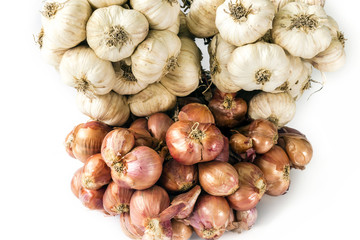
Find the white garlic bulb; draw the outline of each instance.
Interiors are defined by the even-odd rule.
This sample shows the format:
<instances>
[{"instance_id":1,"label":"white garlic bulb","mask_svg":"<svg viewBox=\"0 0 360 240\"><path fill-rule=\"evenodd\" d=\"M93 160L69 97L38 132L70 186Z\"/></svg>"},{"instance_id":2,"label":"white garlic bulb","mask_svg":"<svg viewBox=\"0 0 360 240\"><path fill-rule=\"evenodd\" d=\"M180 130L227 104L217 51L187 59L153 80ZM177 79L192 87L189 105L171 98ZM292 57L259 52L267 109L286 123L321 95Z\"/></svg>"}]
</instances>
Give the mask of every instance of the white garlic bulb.
<instances>
[{"instance_id":1,"label":"white garlic bulb","mask_svg":"<svg viewBox=\"0 0 360 240\"><path fill-rule=\"evenodd\" d=\"M131 112L136 116L140 117L149 116L157 112L162 112L167 111L175 107L176 103L176 96L172 94L160 83L155 83L150 85L142 91L137 94L130 96L128 100L130 107Z\"/></svg>"},{"instance_id":2,"label":"white garlic bulb","mask_svg":"<svg viewBox=\"0 0 360 240\"><path fill-rule=\"evenodd\" d=\"M144 14L148 21L151 29L164 30L172 26L177 20L178 15L180 11L180 5L178 0L149 0L145 1L141 0L130 0L130 4L132 8Z\"/></svg>"},{"instance_id":3,"label":"white garlic bulb","mask_svg":"<svg viewBox=\"0 0 360 240\"><path fill-rule=\"evenodd\" d=\"M90 98L86 95L80 92L78 92L76 97L77 105L80 111L92 119L100 121L112 126L122 126L128 119L130 115L130 110L127 101L126 97L112 91L107 94L103 95L96 95Z\"/></svg>"},{"instance_id":4,"label":"white garlic bulb","mask_svg":"<svg viewBox=\"0 0 360 240\"><path fill-rule=\"evenodd\" d=\"M53 44L51 43L51 39L44 37L45 33L43 28L41 28L41 30L39 34L38 35L37 43L38 43L40 48L42 57L45 61L47 63L53 66L58 70L61 60L67 49L54 49L52 48Z\"/></svg>"},{"instance_id":5,"label":"white garlic bulb","mask_svg":"<svg viewBox=\"0 0 360 240\"><path fill-rule=\"evenodd\" d=\"M134 53L131 57L132 65L132 70L135 77L140 81L149 84L157 82L171 70L175 68L178 54L180 53L181 43L179 37L175 34L167 30L160 31L156 30L151 30L148 35L146 39L139 45Z\"/></svg>"},{"instance_id":6,"label":"white garlic bulb","mask_svg":"<svg viewBox=\"0 0 360 240\"><path fill-rule=\"evenodd\" d=\"M100 8L107 7L113 5L121 5L127 2L127 0L88 0L92 7L93 6L95 8Z\"/></svg>"},{"instance_id":7,"label":"white garlic bulb","mask_svg":"<svg viewBox=\"0 0 360 240\"><path fill-rule=\"evenodd\" d=\"M160 81L163 86L166 87L169 92L176 96L186 96L193 92L198 87L201 76L201 63L200 65L201 58L201 54L200 50L197 46L193 40L186 37L181 37L181 50L179 56L178 54L177 63L174 69L172 70L166 75Z\"/></svg>"},{"instance_id":8,"label":"white garlic bulb","mask_svg":"<svg viewBox=\"0 0 360 240\"><path fill-rule=\"evenodd\" d=\"M177 19L175 23L173 25L166 29L167 30L173 32L174 34L178 34L179 32L180 27L181 15L180 13L184 14L183 13L183 12L180 11L180 12Z\"/></svg>"},{"instance_id":9,"label":"white garlic bulb","mask_svg":"<svg viewBox=\"0 0 360 240\"><path fill-rule=\"evenodd\" d=\"M290 61L290 65L289 69L290 73L289 77L286 82L285 85L281 86L279 90L283 91L287 91L294 99L295 100L299 99L301 97L305 90L309 89L311 86L311 81L312 67L310 63L303 60L299 57L295 57L289 54L288 53L288 57Z\"/></svg>"},{"instance_id":10,"label":"white garlic bulb","mask_svg":"<svg viewBox=\"0 0 360 240\"><path fill-rule=\"evenodd\" d=\"M216 26L222 38L226 41L237 46L241 46L245 44L254 42L260 38L272 27L272 23L275 13L274 5L268 0L227 0L217 8L216 15Z\"/></svg>"},{"instance_id":11,"label":"white garlic bulb","mask_svg":"<svg viewBox=\"0 0 360 240\"><path fill-rule=\"evenodd\" d=\"M92 12L91 7L87 0L69 0L60 2L47 1L44 5L42 12L42 23L44 30L46 33L45 38L49 38L49 42L53 43L49 47L52 49L68 49L74 47L86 39L86 24Z\"/></svg>"},{"instance_id":12,"label":"white garlic bulb","mask_svg":"<svg viewBox=\"0 0 360 240\"><path fill-rule=\"evenodd\" d=\"M308 5L318 5L324 7L325 3L325 0L269 0L272 2L276 9L275 9L277 13L282 7L283 7L287 4L291 2L300 2L304 3Z\"/></svg>"},{"instance_id":13,"label":"white garlic bulb","mask_svg":"<svg viewBox=\"0 0 360 240\"><path fill-rule=\"evenodd\" d=\"M226 0L193 0L191 3L190 9L186 17L187 22L187 26L190 32L195 36L201 38L205 38L213 36L218 33L218 29L216 27L215 23L216 13L216 9Z\"/></svg>"},{"instance_id":14,"label":"white garlic bulb","mask_svg":"<svg viewBox=\"0 0 360 240\"><path fill-rule=\"evenodd\" d=\"M292 2L283 7L275 16L273 24L272 35L275 43L281 46L294 56L298 56L307 59L312 58L329 47L332 37L329 29L326 25L328 21L326 13L322 7L316 5L310 6L304 3Z\"/></svg>"},{"instance_id":15,"label":"white garlic bulb","mask_svg":"<svg viewBox=\"0 0 360 240\"><path fill-rule=\"evenodd\" d=\"M131 60L129 64L126 60L114 63L113 62L114 71L115 69L116 79L115 84L112 90L121 95L130 95L135 94L141 91L146 88L148 84L138 81L133 74L131 68Z\"/></svg>"},{"instance_id":16,"label":"white garlic bulb","mask_svg":"<svg viewBox=\"0 0 360 240\"><path fill-rule=\"evenodd\" d=\"M220 91L228 93L233 93L242 89L239 87L232 81L230 74L227 69L227 64L230 58L232 53L237 47L225 41L220 35L221 34L216 34L212 39L208 46L208 50L210 58L210 73L212 82Z\"/></svg>"},{"instance_id":17,"label":"white garlic bulb","mask_svg":"<svg viewBox=\"0 0 360 240\"><path fill-rule=\"evenodd\" d=\"M119 61L132 55L137 45L145 39L149 30L149 25L147 20L143 14L135 10L122 8L121 6L114 5L108 7L100 8L94 11L89 20L86 27L87 35L87 41L90 46L100 58L114 62Z\"/></svg>"},{"instance_id":18,"label":"white garlic bulb","mask_svg":"<svg viewBox=\"0 0 360 240\"><path fill-rule=\"evenodd\" d=\"M83 46L78 46L78 47L68 50L64 55L61 61L59 69L62 81L66 84L75 88L79 91L90 97L95 94L97 95L101 95L109 93L112 89L114 85L116 79L114 70L112 66L111 62L101 59L97 56L91 48Z\"/></svg>"},{"instance_id":19,"label":"white garlic bulb","mask_svg":"<svg viewBox=\"0 0 360 240\"><path fill-rule=\"evenodd\" d=\"M283 49L279 45L262 42L258 42L253 44L249 44L236 48L231 55L227 67L233 82L238 86L247 91L260 90L271 92L284 83L287 79L289 75L289 61Z\"/></svg>"},{"instance_id":20,"label":"white garlic bulb","mask_svg":"<svg viewBox=\"0 0 360 240\"><path fill-rule=\"evenodd\" d=\"M344 50L345 44L345 40L344 36L342 32L340 32L339 27L336 21L332 17L328 16L329 21L327 26L331 29L332 40L330 46L324 51L320 53L310 60L311 63L314 67L323 72L331 72L336 71L342 67L345 63L346 59L345 48Z\"/></svg>"},{"instance_id":21,"label":"white garlic bulb","mask_svg":"<svg viewBox=\"0 0 360 240\"><path fill-rule=\"evenodd\" d=\"M266 119L272 122L279 127L281 127L285 125L292 120L295 114L296 108L296 104L293 98L287 92L279 93L273 93L261 92L253 97L250 101L248 113L250 118L255 119Z\"/></svg>"}]
</instances>

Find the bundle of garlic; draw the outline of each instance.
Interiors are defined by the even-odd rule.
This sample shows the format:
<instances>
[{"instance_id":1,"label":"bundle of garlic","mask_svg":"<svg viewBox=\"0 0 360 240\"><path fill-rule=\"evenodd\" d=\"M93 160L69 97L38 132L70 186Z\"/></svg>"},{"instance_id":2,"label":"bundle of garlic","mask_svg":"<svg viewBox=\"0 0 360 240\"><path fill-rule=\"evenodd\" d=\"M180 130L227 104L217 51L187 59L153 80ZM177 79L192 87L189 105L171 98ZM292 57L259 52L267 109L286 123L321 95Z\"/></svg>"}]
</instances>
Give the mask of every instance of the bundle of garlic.
<instances>
[{"instance_id":1,"label":"bundle of garlic","mask_svg":"<svg viewBox=\"0 0 360 240\"><path fill-rule=\"evenodd\" d=\"M134 109L133 115L143 115L135 107L129 108L128 98L132 102L139 97L131 98L136 95L145 96L153 92L151 84L156 84L166 94L162 94L157 98L151 98L147 103L153 106L147 108L146 114L170 110L174 105L177 96L187 96L197 89L200 83L201 67L200 63L202 56L191 33L187 29L185 15L180 9L180 3L176 0L163 1L159 0L144 1L134 0L47 0L44 4L42 13L42 29L37 39L44 59L59 71L62 81L77 90L84 102L90 103L96 100L104 99L104 95L120 95L125 108ZM130 117L126 112L117 118L125 121L110 121L100 112L89 111L82 111L94 119L120 125L126 122L125 116ZM171 99L166 106L167 96Z\"/></svg>"}]
</instances>

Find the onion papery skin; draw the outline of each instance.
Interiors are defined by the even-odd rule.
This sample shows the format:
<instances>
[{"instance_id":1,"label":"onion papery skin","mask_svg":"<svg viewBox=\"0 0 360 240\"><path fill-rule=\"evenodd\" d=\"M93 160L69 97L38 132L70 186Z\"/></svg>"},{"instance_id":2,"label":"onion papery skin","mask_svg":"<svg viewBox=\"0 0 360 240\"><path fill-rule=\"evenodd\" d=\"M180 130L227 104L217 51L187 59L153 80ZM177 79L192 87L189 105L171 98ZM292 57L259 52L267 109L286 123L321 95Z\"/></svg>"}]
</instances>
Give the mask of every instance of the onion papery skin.
<instances>
[{"instance_id":1,"label":"onion papery skin","mask_svg":"<svg viewBox=\"0 0 360 240\"><path fill-rule=\"evenodd\" d=\"M191 103L184 106L179 113L178 118L179 121L190 121L202 123L208 123L215 124L215 120L213 115L209 108L206 105L198 103Z\"/></svg>"},{"instance_id":2,"label":"onion papery skin","mask_svg":"<svg viewBox=\"0 0 360 240\"><path fill-rule=\"evenodd\" d=\"M209 124L204 124L196 122L182 121L178 121L173 124L168 130L166 136L166 143L169 149L170 155L176 160L181 163L185 165L190 165L195 164L199 162L205 162L213 160L219 155L224 147L224 142L223 137L221 132L215 125Z\"/></svg>"},{"instance_id":3,"label":"onion papery skin","mask_svg":"<svg viewBox=\"0 0 360 240\"><path fill-rule=\"evenodd\" d=\"M104 160L109 167L110 167L115 163L117 162L129 152L132 150L135 145L135 140L134 136L128 129L122 128L117 128L106 135L103 141L101 148L101 153Z\"/></svg>"},{"instance_id":4,"label":"onion papery skin","mask_svg":"<svg viewBox=\"0 0 360 240\"><path fill-rule=\"evenodd\" d=\"M253 162L261 169L264 174L267 184L267 189L266 194L273 196L277 196L282 195L286 193L289 187L290 183L290 164L289 159L285 151L279 146L275 145L270 151L262 155Z\"/></svg>"},{"instance_id":5,"label":"onion papery skin","mask_svg":"<svg viewBox=\"0 0 360 240\"><path fill-rule=\"evenodd\" d=\"M75 127L74 132L74 139L71 146L73 155L82 162L85 162L89 157L93 155L101 152L101 147L103 140L108 132L112 130L109 126L101 122L97 121L88 121L90 122L82 123Z\"/></svg>"},{"instance_id":6,"label":"onion papery skin","mask_svg":"<svg viewBox=\"0 0 360 240\"><path fill-rule=\"evenodd\" d=\"M107 187L103 197L103 202L104 210L109 214L114 216L119 214L128 213L130 208L130 203L131 197L135 190L121 187L116 184L115 182L111 182Z\"/></svg>"},{"instance_id":7,"label":"onion papery skin","mask_svg":"<svg viewBox=\"0 0 360 240\"><path fill-rule=\"evenodd\" d=\"M111 169L111 173L113 181L120 186L126 188L130 188L138 190L143 190L148 188L152 186L157 182L161 175L162 171L162 164L163 160L156 151L148 147L144 146L140 146L135 148L130 152L123 157L120 161L112 165Z\"/></svg>"}]
</instances>

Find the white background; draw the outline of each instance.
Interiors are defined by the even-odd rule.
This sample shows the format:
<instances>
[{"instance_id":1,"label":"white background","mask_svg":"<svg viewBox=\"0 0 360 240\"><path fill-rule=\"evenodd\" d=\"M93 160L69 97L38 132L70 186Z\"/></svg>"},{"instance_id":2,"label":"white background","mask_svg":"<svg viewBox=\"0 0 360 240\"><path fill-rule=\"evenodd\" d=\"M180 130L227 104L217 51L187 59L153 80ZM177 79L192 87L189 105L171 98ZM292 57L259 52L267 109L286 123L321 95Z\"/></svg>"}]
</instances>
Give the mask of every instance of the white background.
<instances>
[{"instance_id":1,"label":"white background","mask_svg":"<svg viewBox=\"0 0 360 240\"><path fill-rule=\"evenodd\" d=\"M88 120L77 109L75 103L75 91L62 83L56 70L43 62L33 37L40 29L40 0L22 0L18 1L2 1L0 19L1 33L0 122L1 120L0 213L1 223L0 238L5 240L20 239L84 239L88 240L109 239L127 239L120 231L118 218L104 216L100 213L87 210L73 195L70 189L70 181L74 172L81 166L80 162L67 156L62 144L67 133L77 124ZM279 197L264 197L258 206L259 216L256 224L251 231L239 235L227 234L221 239L275 239L279 240L316 239L360 239L359 228L359 180L360 158L358 152L360 148L359 106L360 64L359 2L354 0L329 1L324 9L337 20L346 37L347 65L337 72L325 74L327 79L323 90L308 98L309 94L321 86L316 85L297 104L297 112L295 118L289 125L303 131L312 143L314 150L313 160L305 171L292 171L291 176L292 180L290 190L286 195ZM314 79L321 81L320 74L314 73Z\"/></svg>"}]
</instances>

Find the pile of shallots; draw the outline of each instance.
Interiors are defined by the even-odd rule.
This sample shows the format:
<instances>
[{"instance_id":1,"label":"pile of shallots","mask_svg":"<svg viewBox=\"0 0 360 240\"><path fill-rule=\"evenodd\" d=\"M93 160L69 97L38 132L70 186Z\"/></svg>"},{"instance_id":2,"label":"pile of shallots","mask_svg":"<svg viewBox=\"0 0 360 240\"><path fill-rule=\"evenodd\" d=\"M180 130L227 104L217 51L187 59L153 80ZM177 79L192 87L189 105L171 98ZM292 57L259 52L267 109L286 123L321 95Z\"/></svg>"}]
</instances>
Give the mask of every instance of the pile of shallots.
<instances>
[{"instance_id":1,"label":"pile of shallots","mask_svg":"<svg viewBox=\"0 0 360 240\"><path fill-rule=\"evenodd\" d=\"M291 168L304 169L312 157L312 146L304 135L294 129L277 124L287 121L281 114L269 120L250 116L250 111L254 106L268 97L257 94L247 102L237 94L228 94L215 89L212 99L205 105L191 98L185 98L183 102L191 102L182 107L174 116L175 121L166 113L157 113L145 118L139 118L121 127L111 127L99 121L91 121L77 125L67 136L65 142L67 152L73 157L83 162L84 166L77 170L71 182L72 191L86 207L120 218L120 225L125 234L132 239L167 239L182 240L189 239L194 232L203 239L218 239L227 231L241 232L250 229L257 219L256 206L264 194L278 196L286 193L289 189ZM281 112L282 105L276 109Z\"/></svg>"}]
</instances>

